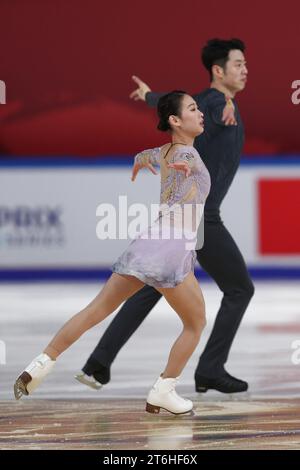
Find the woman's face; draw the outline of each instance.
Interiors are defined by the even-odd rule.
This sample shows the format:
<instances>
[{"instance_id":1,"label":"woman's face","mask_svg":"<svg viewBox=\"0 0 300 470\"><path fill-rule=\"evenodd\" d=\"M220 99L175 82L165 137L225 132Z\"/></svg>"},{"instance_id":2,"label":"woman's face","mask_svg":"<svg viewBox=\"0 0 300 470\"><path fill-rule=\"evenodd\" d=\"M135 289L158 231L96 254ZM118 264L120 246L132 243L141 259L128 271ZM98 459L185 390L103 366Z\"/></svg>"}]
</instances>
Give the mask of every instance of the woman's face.
<instances>
[{"instance_id":1,"label":"woman's face","mask_svg":"<svg viewBox=\"0 0 300 470\"><path fill-rule=\"evenodd\" d=\"M176 127L194 137L203 133L204 129L204 118L203 114L199 109L196 102L192 97L188 95L184 95L181 101L181 109L180 116L177 116L177 120Z\"/></svg>"}]
</instances>

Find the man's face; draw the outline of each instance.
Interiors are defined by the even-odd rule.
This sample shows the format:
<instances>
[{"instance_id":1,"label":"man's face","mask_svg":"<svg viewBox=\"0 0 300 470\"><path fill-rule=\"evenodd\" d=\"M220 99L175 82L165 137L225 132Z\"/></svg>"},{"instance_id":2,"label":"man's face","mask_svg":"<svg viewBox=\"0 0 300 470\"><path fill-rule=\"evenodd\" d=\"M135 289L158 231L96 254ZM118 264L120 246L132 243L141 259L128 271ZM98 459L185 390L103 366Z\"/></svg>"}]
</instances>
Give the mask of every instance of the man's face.
<instances>
[{"instance_id":1,"label":"man's face","mask_svg":"<svg viewBox=\"0 0 300 470\"><path fill-rule=\"evenodd\" d=\"M222 79L222 83L229 89L236 93L237 92L243 90L246 84L248 71L246 65L244 54L239 50L231 50L229 53L229 58L225 65L224 74Z\"/></svg>"}]
</instances>

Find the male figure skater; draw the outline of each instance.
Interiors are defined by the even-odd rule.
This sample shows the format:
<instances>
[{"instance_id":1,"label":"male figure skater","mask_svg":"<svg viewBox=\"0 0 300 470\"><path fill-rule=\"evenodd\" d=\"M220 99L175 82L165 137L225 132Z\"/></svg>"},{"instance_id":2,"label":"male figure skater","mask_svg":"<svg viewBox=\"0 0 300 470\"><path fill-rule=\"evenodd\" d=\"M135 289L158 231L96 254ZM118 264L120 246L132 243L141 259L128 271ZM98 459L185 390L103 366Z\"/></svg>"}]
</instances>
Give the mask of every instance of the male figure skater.
<instances>
[{"instance_id":1,"label":"male figure skater","mask_svg":"<svg viewBox=\"0 0 300 470\"><path fill-rule=\"evenodd\" d=\"M204 114L204 133L196 139L194 145L201 156L210 174L211 180L211 189L205 205L204 214L204 246L197 253L197 258L200 265L214 280L224 295L210 337L200 358L194 375L196 391L204 393L209 389L214 389L224 393L235 393L247 390L249 384L230 375L224 368L235 335L254 291L254 287L248 273L244 259L232 237L222 222L220 215L220 206L232 182L238 168L244 139L244 131L242 122L234 96L245 88L247 76L247 69L244 55L245 45L240 39L225 40L213 39L207 42L202 51L202 62L209 74L211 83L209 88L193 97ZM146 286L127 301L111 323L80 373L76 377L79 381L97 389L110 381L110 367L118 352L142 322L161 297L160 293L150 286ZM130 96L135 100L144 100L150 106L155 106L161 94L152 92L148 86L137 77L132 77L139 87Z\"/></svg>"}]
</instances>

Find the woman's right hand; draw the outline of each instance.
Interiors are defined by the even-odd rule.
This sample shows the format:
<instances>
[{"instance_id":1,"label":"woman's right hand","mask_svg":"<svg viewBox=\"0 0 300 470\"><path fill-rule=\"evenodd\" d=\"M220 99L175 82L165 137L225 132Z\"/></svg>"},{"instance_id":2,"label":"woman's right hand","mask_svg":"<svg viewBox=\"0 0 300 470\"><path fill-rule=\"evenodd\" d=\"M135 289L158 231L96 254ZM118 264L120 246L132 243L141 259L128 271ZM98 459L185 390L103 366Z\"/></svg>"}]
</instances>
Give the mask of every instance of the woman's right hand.
<instances>
[{"instance_id":1,"label":"woman's right hand","mask_svg":"<svg viewBox=\"0 0 300 470\"><path fill-rule=\"evenodd\" d=\"M144 82L138 77L136 76L132 76L133 81L138 85L138 88L133 91L130 95L130 98L136 100L134 101L140 100L145 101L145 97L146 93L151 91L151 90L148 85Z\"/></svg>"},{"instance_id":2,"label":"woman's right hand","mask_svg":"<svg viewBox=\"0 0 300 470\"><path fill-rule=\"evenodd\" d=\"M158 174L157 172L151 163L147 163L146 165L141 165L140 163L136 162L135 162L132 170L132 174L131 181L134 181L137 175L137 174L141 168L146 167L154 174L156 175Z\"/></svg>"}]
</instances>

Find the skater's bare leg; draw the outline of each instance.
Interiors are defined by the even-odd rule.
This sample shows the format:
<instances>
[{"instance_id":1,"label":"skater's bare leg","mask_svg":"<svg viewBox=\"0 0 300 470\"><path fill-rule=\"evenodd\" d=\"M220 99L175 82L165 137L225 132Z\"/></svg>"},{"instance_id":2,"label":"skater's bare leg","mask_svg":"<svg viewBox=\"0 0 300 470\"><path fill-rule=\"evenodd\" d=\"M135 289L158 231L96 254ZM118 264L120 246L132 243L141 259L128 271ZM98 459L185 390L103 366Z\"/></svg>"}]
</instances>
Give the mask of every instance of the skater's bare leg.
<instances>
[{"instance_id":1,"label":"skater's bare leg","mask_svg":"<svg viewBox=\"0 0 300 470\"><path fill-rule=\"evenodd\" d=\"M183 282L174 288L158 289L164 296L172 308L176 311L183 323L183 328L182 332L175 342L170 352L167 364L163 374L163 378L174 378L179 376L196 347L200 339L201 334L206 324L205 315L205 305L203 296L197 280L193 273L188 274Z\"/></svg>"},{"instance_id":2,"label":"skater's bare leg","mask_svg":"<svg viewBox=\"0 0 300 470\"><path fill-rule=\"evenodd\" d=\"M143 287L144 283L133 276L121 275L113 273L100 292L89 305L75 315L68 321L63 326L51 341L44 351L50 358L54 360L64 351L76 341L83 333L103 320L114 311L118 308L121 303L126 300Z\"/></svg>"}]
</instances>

